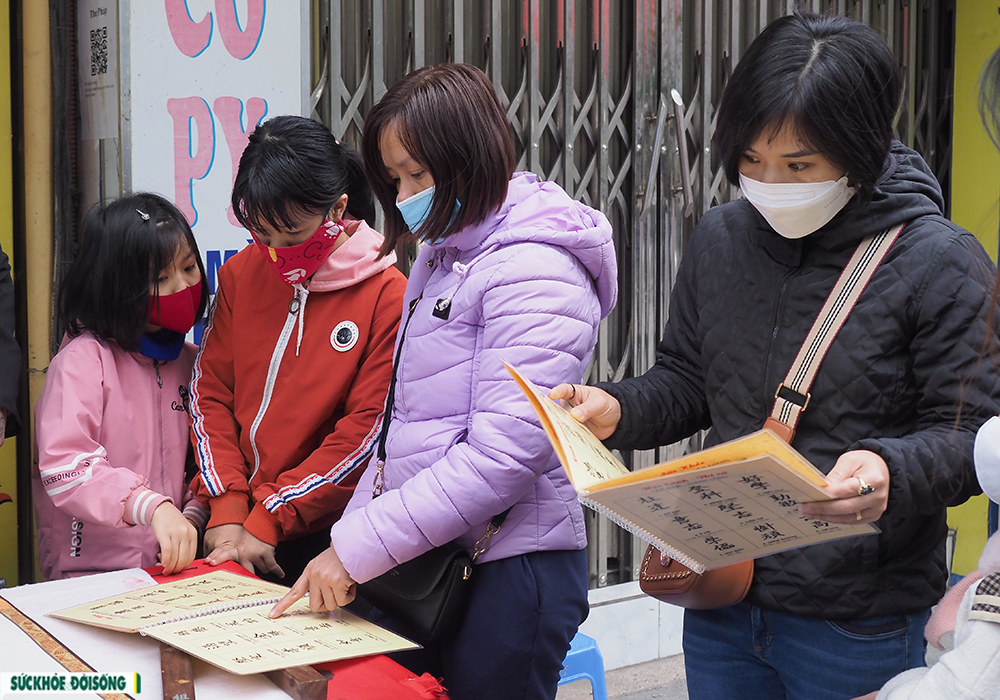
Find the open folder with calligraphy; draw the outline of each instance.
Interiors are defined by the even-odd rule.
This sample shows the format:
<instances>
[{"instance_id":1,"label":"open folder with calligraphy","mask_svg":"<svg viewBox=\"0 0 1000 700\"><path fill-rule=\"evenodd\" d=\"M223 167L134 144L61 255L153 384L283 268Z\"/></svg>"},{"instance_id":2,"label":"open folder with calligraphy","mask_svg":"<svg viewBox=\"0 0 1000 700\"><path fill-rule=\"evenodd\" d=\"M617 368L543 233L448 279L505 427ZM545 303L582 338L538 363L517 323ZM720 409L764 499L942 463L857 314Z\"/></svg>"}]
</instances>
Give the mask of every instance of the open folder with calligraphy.
<instances>
[{"instance_id":1,"label":"open folder with calligraphy","mask_svg":"<svg viewBox=\"0 0 1000 700\"><path fill-rule=\"evenodd\" d=\"M267 618L269 610L289 589L282 586L220 569L205 575L178 580L103 599L50 614L58 618L125 632L137 632L149 636L232 673L242 675L415 648L419 646L345 610L317 613L309 611L307 599L298 600L281 618Z\"/></svg>"},{"instance_id":2,"label":"open folder with calligraphy","mask_svg":"<svg viewBox=\"0 0 1000 700\"><path fill-rule=\"evenodd\" d=\"M839 525L802 517L800 505L804 502L830 499L822 488L827 483L823 474L786 443L766 429L659 465L631 472L585 427L509 364L505 364L535 410L582 503L599 512L697 573L783 551L829 540L879 532L871 524Z\"/></svg>"}]
</instances>

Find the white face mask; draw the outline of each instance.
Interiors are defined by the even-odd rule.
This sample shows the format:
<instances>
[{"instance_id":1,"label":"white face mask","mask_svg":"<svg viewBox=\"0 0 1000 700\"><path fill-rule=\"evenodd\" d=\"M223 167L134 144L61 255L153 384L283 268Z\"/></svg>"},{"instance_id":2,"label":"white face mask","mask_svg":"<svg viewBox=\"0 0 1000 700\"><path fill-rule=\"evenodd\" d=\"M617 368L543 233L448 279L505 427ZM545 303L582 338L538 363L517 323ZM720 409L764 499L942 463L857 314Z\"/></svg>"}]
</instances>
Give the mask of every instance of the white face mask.
<instances>
[{"instance_id":1,"label":"white face mask","mask_svg":"<svg viewBox=\"0 0 1000 700\"><path fill-rule=\"evenodd\" d=\"M740 173L740 185L744 196L758 211L778 234L789 239L803 238L821 228L839 213L856 192L855 188L849 186L847 175L837 180L812 183L763 183L746 177Z\"/></svg>"}]
</instances>

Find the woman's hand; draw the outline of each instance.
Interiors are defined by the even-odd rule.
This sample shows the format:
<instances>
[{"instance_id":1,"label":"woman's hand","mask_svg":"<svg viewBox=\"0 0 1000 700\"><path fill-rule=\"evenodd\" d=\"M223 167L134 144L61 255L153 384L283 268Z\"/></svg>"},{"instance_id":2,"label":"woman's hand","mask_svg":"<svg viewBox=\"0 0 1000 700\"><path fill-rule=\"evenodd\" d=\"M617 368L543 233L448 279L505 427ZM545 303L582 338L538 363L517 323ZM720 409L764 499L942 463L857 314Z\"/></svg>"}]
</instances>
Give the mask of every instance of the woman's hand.
<instances>
[{"instance_id":1,"label":"woman's hand","mask_svg":"<svg viewBox=\"0 0 1000 700\"><path fill-rule=\"evenodd\" d=\"M197 552L198 534L196 529L170 501L163 501L155 510L150 521L150 525L160 547L160 560L164 574L172 574L182 570L191 564Z\"/></svg>"},{"instance_id":2,"label":"woman's hand","mask_svg":"<svg viewBox=\"0 0 1000 700\"><path fill-rule=\"evenodd\" d=\"M805 517L838 524L870 523L879 519L886 509L889 495L889 473L886 462L878 455L865 449L843 453L827 476L828 486L824 488L834 500L803 503L802 512Z\"/></svg>"},{"instance_id":3,"label":"woman's hand","mask_svg":"<svg viewBox=\"0 0 1000 700\"><path fill-rule=\"evenodd\" d=\"M271 619L281 615L295 602L308 592L310 608L314 611L333 610L348 604L355 599L357 586L355 582L347 572L332 545L327 550L311 560L296 583L290 590L272 609L268 615Z\"/></svg>"},{"instance_id":4,"label":"woman's hand","mask_svg":"<svg viewBox=\"0 0 1000 700\"><path fill-rule=\"evenodd\" d=\"M570 408L571 415L579 422L585 426L599 439L604 440L614 433L621 418L621 408L617 399L599 388L577 384L559 384L549 392L549 398L556 400L564 400Z\"/></svg>"}]
</instances>

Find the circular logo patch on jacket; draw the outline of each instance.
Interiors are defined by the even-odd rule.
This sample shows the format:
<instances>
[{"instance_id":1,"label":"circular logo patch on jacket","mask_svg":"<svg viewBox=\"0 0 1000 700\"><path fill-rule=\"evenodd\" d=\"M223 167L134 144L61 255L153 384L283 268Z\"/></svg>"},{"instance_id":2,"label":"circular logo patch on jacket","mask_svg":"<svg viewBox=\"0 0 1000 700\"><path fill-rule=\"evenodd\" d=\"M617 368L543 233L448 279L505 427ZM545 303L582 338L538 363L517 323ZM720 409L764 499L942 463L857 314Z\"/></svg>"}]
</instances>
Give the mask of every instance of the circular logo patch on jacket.
<instances>
[{"instance_id":1,"label":"circular logo patch on jacket","mask_svg":"<svg viewBox=\"0 0 1000 700\"><path fill-rule=\"evenodd\" d=\"M334 329L331 335L331 343L333 348L340 352L347 352L355 346L359 337L359 330L356 324L350 321L341 321Z\"/></svg>"}]
</instances>

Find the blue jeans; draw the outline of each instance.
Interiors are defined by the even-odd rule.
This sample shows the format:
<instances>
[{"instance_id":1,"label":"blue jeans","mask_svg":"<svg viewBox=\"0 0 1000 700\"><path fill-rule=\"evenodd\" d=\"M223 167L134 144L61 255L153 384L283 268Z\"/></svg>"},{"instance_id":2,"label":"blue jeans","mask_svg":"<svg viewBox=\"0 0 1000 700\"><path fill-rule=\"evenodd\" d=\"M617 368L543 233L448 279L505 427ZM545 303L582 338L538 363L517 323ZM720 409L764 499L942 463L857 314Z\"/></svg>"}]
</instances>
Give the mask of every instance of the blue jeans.
<instances>
[{"instance_id":1,"label":"blue jeans","mask_svg":"<svg viewBox=\"0 0 1000 700\"><path fill-rule=\"evenodd\" d=\"M742 604L711 611L685 610L683 640L689 700L730 700L744 698L767 700L846 700L878 690L888 679L909 668L924 666L925 644L923 634L930 610L910 615L897 615L845 621L808 618Z\"/></svg>"},{"instance_id":2,"label":"blue jeans","mask_svg":"<svg viewBox=\"0 0 1000 700\"><path fill-rule=\"evenodd\" d=\"M389 654L392 658L418 675L425 672L441 678L452 700L543 700L555 697L563 661L578 627L589 613L587 557L586 550L572 551L540 551L475 565L470 603L462 622L453 637L418 650ZM391 629L395 627L392 620L374 608L368 618Z\"/></svg>"}]
</instances>

